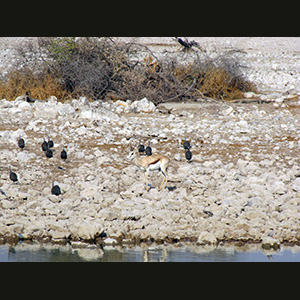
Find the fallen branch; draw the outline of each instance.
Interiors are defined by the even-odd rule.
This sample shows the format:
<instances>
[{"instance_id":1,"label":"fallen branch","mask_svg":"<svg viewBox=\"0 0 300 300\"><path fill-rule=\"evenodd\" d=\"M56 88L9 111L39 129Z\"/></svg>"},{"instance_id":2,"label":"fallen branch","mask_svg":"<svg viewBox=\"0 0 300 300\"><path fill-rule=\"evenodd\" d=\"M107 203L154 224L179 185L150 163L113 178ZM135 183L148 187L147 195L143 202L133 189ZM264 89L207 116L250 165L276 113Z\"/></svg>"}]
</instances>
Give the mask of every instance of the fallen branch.
<instances>
[{"instance_id":1,"label":"fallen branch","mask_svg":"<svg viewBox=\"0 0 300 300\"><path fill-rule=\"evenodd\" d=\"M273 102L271 101L267 101L260 99L251 99L244 98L240 99L228 100L225 102L232 103L256 103L263 104L261 103L266 103L268 104Z\"/></svg>"}]
</instances>

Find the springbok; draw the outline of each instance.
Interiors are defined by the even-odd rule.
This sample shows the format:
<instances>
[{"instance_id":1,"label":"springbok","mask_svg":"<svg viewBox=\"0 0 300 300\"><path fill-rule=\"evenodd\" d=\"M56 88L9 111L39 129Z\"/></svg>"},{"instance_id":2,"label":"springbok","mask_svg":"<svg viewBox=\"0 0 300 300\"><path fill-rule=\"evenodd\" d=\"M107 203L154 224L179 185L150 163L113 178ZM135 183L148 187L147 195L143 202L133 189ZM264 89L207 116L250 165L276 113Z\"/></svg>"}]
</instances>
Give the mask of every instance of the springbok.
<instances>
[{"instance_id":1,"label":"springbok","mask_svg":"<svg viewBox=\"0 0 300 300\"><path fill-rule=\"evenodd\" d=\"M144 157L140 160L137 156L137 150L131 147L129 155L127 156L127 160L129 160L134 161L134 162L137 166L145 171L145 183L146 191L148 186L147 181L149 171L157 170L161 171L164 177L159 189L160 190L164 189L168 180L167 168L168 168L169 163L170 159L167 157L163 155L153 155Z\"/></svg>"}]
</instances>

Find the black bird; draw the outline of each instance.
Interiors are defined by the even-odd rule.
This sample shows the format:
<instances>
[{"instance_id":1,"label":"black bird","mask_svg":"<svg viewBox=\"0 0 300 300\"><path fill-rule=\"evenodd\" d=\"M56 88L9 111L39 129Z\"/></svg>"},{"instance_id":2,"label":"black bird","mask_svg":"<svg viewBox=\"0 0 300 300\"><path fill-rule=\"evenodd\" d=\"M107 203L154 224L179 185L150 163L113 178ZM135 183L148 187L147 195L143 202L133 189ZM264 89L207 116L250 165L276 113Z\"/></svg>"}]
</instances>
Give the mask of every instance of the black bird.
<instances>
[{"instance_id":1,"label":"black bird","mask_svg":"<svg viewBox=\"0 0 300 300\"><path fill-rule=\"evenodd\" d=\"M184 45L184 49L182 50L187 51L190 49L194 46L198 47L199 49L199 43L198 43L195 41L194 40L190 41L188 41L185 37L185 41L178 37L174 37L177 39L178 43L182 45L183 47Z\"/></svg>"},{"instance_id":2,"label":"black bird","mask_svg":"<svg viewBox=\"0 0 300 300\"><path fill-rule=\"evenodd\" d=\"M183 144L184 149L190 149L191 147L189 141L186 140L186 137L185 140Z\"/></svg>"},{"instance_id":3,"label":"black bird","mask_svg":"<svg viewBox=\"0 0 300 300\"><path fill-rule=\"evenodd\" d=\"M25 145L25 142L23 138L20 137L22 136L19 136L18 145L21 149L24 149Z\"/></svg>"},{"instance_id":4,"label":"black bird","mask_svg":"<svg viewBox=\"0 0 300 300\"><path fill-rule=\"evenodd\" d=\"M45 139L44 137L44 142L42 144L42 149L43 151L47 151L49 147L48 148L48 144Z\"/></svg>"},{"instance_id":5,"label":"black bird","mask_svg":"<svg viewBox=\"0 0 300 300\"><path fill-rule=\"evenodd\" d=\"M52 194L57 196L61 194L61 191L59 186L58 185L54 185L54 181L52 184L51 194L52 192Z\"/></svg>"},{"instance_id":6,"label":"black bird","mask_svg":"<svg viewBox=\"0 0 300 300\"><path fill-rule=\"evenodd\" d=\"M51 158L53 157L53 151L50 149L48 149L45 153L46 157Z\"/></svg>"},{"instance_id":7,"label":"black bird","mask_svg":"<svg viewBox=\"0 0 300 300\"><path fill-rule=\"evenodd\" d=\"M17 174L14 172L12 172L11 168L9 165L10 175L10 180L14 181L12 182L17 182L18 180Z\"/></svg>"},{"instance_id":8,"label":"black bird","mask_svg":"<svg viewBox=\"0 0 300 300\"><path fill-rule=\"evenodd\" d=\"M61 152L61 159L66 160L67 158L67 153L64 148L63 146L63 150Z\"/></svg>"},{"instance_id":9,"label":"black bird","mask_svg":"<svg viewBox=\"0 0 300 300\"><path fill-rule=\"evenodd\" d=\"M185 151L185 156L188 161L190 162L192 158L192 153L188 148L186 152Z\"/></svg>"},{"instance_id":10,"label":"black bird","mask_svg":"<svg viewBox=\"0 0 300 300\"><path fill-rule=\"evenodd\" d=\"M35 100L29 97L29 93L30 92L26 91L24 96L26 101L30 103L36 102L35 101Z\"/></svg>"},{"instance_id":11,"label":"black bird","mask_svg":"<svg viewBox=\"0 0 300 300\"><path fill-rule=\"evenodd\" d=\"M148 144L148 145L145 150L147 156L151 156L152 154L152 148L150 146L150 140Z\"/></svg>"},{"instance_id":12,"label":"black bird","mask_svg":"<svg viewBox=\"0 0 300 300\"><path fill-rule=\"evenodd\" d=\"M49 139L49 136L48 139L48 146L49 148L53 148L54 146L54 142L53 141Z\"/></svg>"},{"instance_id":13,"label":"black bird","mask_svg":"<svg viewBox=\"0 0 300 300\"><path fill-rule=\"evenodd\" d=\"M139 145L138 149L139 153L141 153L145 152L145 146L143 144L139 143Z\"/></svg>"}]
</instances>

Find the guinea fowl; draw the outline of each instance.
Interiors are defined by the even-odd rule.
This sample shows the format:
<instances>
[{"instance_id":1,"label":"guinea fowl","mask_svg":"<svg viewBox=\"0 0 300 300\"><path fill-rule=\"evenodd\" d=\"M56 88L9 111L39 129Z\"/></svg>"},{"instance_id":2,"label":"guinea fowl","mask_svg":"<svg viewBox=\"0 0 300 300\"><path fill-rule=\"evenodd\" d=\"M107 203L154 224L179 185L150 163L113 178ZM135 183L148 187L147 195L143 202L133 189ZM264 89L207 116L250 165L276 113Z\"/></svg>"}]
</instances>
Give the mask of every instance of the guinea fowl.
<instances>
[{"instance_id":1,"label":"guinea fowl","mask_svg":"<svg viewBox=\"0 0 300 300\"><path fill-rule=\"evenodd\" d=\"M139 145L138 149L139 153L144 153L145 151L145 146L143 144L139 143Z\"/></svg>"},{"instance_id":2,"label":"guinea fowl","mask_svg":"<svg viewBox=\"0 0 300 300\"><path fill-rule=\"evenodd\" d=\"M25 145L25 142L23 138L20 137L22 136L19 136L18 145L21 149L24 149Z\"/></svg>"},{"instance_id":3,"label":"guinea fowl","mask_svg":"<svg viewBox=\"0 0 300 300\"><path fill-rule=\"evenodd\" d=\"M10 174L9 178L10 176L10 180L14 181L12 182L17 182L18 180L17 174L14 172L12 172L11 168L9 165Z\"/></svg>"},{"instance_id":4,"label":"guinea fowl","mask_svg":"<svg viewBox=\"0 0 300 300\"><path fill-rule=\"evenodd\" d=\"M51 194L52 192L52 194L57 196L61 194L61 191L59 186L58 185L54 185L54 181L52 184Z\"/></svg>"},{"instance_id":5,"label":"guinea fowl","mask_svg":"<svg viewBox=\"0 0 300 300\"><path fill-rule=\"evenodd\" d=\"M48 139L48 146L49 148L53 148L54 146L54 142L53 141L49 139L49 136Z\"/></svg>"},{"instance_id":6,"label":"guinea fowl","mask_svg":"<svg viewBox=\"0 0 300 300\"><path fill-rule=\"evenodd\" d=\"M51 158L53 157L53 151L50 149L48 149L45 153L46 157Z\"/></svg>"},{"instance_id":7,"label":"guinea fowl","mask_svg":"<svg viewBox=\"0 0 300 300\"><path fill-rule=\"evenodd\" d=\"M44 142L42 144L42 149L43 151L47 151L49 147L47 142L46 141L44 137Z\"/></svg>"},{"instance_id":8,"label":"guinea fowl","mask_svg":"<svg viewBox=\"0 0 300 300\"><path fill-rule=\"evenodd\" d=\"M185 151L185 156L188 161L190 162L192 158L192 153L188 148L186 152Z\"/></svg>"},{"instance_id":9,"label":"guinea fowl","mask_svg":"<svg viewBox=\"0 0 300 300\"><path fill-rule=\"evenodd\" d=\"M189 141L186 140L186 137L185 140L183 144L184 149L190 149L191 147Z\"/></svg>"},{"instance_id":10,"label":"guinea fowl","mask_svg":"<svg viewBox=\"0 0 300 300\"><path fill-rule=\"evenodd\" d=\"M64 148L63 146L63 150L61 152L61 159L66 160L67 158L67 153Z\"/></svg>"},{"instance_id":11,"label":"guinea fowl","mask_svg":"<svg viewBox=\"0 0 300 300\"><path fill-rule=\"evenodd\" d=\"M150 146L150 140L148 143L148 146L147 146L145 151L147 156L151 156L152 154L152 148Z\"/></svg>"}]
</instances>

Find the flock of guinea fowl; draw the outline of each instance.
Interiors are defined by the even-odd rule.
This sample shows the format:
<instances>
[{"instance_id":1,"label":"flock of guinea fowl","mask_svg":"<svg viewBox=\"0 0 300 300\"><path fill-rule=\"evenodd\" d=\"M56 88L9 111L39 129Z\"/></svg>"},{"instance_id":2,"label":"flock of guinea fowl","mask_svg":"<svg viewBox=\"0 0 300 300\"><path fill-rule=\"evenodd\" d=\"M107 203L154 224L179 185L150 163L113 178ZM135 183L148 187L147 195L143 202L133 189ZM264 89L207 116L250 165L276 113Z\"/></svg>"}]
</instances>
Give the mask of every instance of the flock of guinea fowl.
<instances>
[{"instance_id":1,"label":"flock of guinea fowl","mask_svg":"<svg viewBox=\"0 0 300 300\"><path fill-rule=\"evenodd\" d=\"M51 158L53 157L53 151L54 150L50 149L54 147L54 142L48 138L48 142L47 142L44 137L44 140L41 146L42 149L45 154L46 157ZM61 191L59 186L58 185L54 185L54 181L52 184L52 186L51 193L57 196L61 194ZM10 180L12 180L14 182L18 182L18 177L16 173L12 171L11 166L9 166L10 175L9 176ZM19 135L18 145L21 150L23 150L25 147L25 140L20 136ZM61 152L61 156L60 154L61 159L66 160L67 158L67 153L64 147L63 146L63 150Z\"/></svg>"},{"instance_id":2,"label":"flock of guinea fowl","mask_svg":"<svg viewBox=\"0 0 300 300\"><path fill-rule=\"evenodd\" d=\"M53 156L53 151L54 150L50 149L54 147L54 142L48 138L47 142L44 137L44 140L42 144L41 143L41 147L47 158L52 158ZM144 155L151 156L152 154L152 149L150 145L150 140L146 149L143 144L139 143L138 151L141 155L146 154ZM183 145L185 152L185 156L188 162L190 162L192 158L192 153L190 150L191 147L190 142L185 139ZM51 193L57 196L61 194L61 191L59 186L58 185L54 185L53 181L52 186ZM9 176L10 180L14 182L18 182L18 177L16 173L12 171L11 166L9 166L10 175ZM19 135L18 146L22 151L25 147L25 140L20 136ZM60 156L62 160L66 160L67 158L67 153L64 147L63 148L60 155Z\"/></svg>"}]
</instances>

